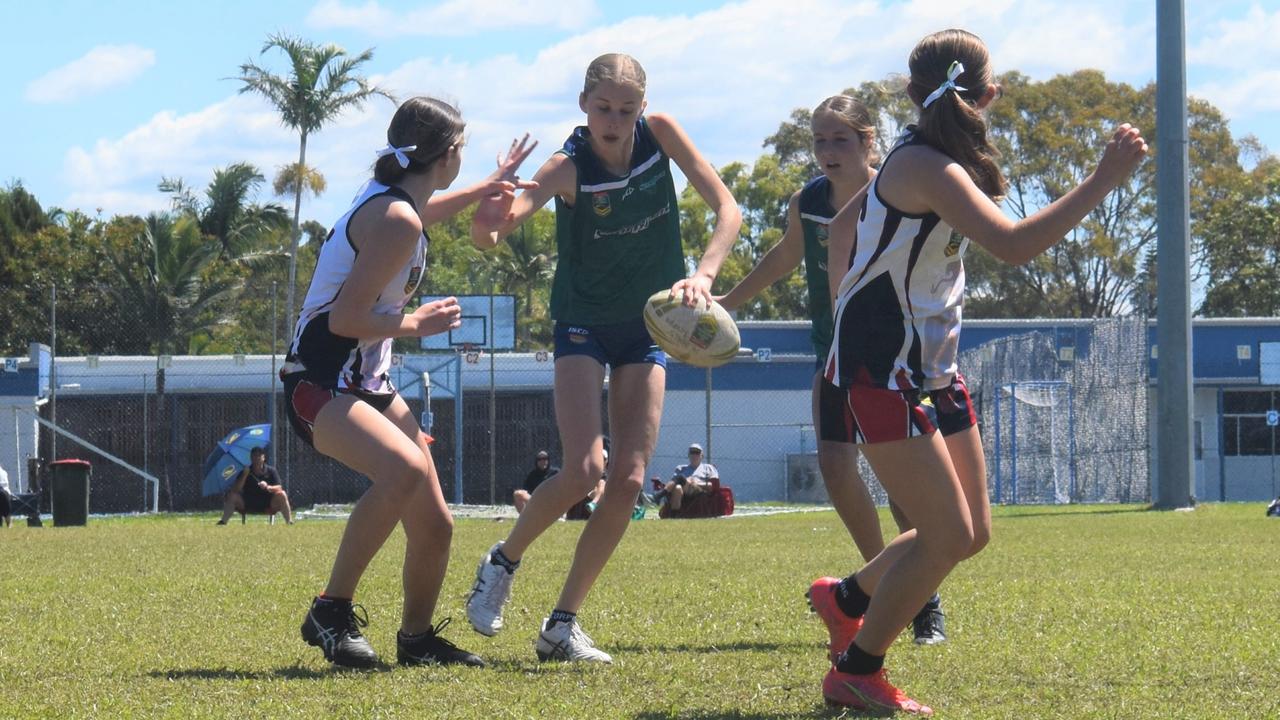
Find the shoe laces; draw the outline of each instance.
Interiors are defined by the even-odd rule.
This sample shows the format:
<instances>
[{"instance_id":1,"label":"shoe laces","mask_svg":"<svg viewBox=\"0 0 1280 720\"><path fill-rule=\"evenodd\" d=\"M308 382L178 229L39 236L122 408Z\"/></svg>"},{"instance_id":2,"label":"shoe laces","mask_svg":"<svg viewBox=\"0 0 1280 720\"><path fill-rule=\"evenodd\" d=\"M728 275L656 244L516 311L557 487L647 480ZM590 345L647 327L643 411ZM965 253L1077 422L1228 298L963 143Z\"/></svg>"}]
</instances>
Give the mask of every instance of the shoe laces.
<instances>
[{"instance_id":1,"label":"shoe laces","mask_svg":"<svg viewBox=\"0 0 1280 720\"><path fill-rule=\"evenodd\" d=\"M435 642L451 650L459 650L458 646L447 639L441 637L441 633L451 622L453 618L449 617L444 619L430 629L430 633L433 637Z\"/></svg>"},{"instance_id":2,"label":"shoe laces","mask_svg":"<svg viewBox=\"0 0 1280 720\"><path fill-rule=\"evenodd\" d=\"M353 603L348 608L341 627L350 638L359 638L363 637L360 628L367 627L369 623L366 609L362 605Z\"/></svg>"},{"instance_id":3,"label":"shoe laces","mask_svg":"<svg viewBox=\"0 0 1280 720\"><path fill-rule=\"evenodd\" d=\"M503 566L491 564L477 578L474 589L474 593L480 593L482 604L496 613L500 612L506 596L513 580L514 573L507 571ZM486 584L490 585L487 592L483 592Z\"/></svg>"},{"instance_id":4,"label":"shoe laces","mask_svg":"<svg viewBox=\"0 0 1280 720\"><path fill-rule=\"evenodd\" d=\"M590 636L586 633L576 621L570 622L570 634L571 638L586 646L594 648L594 642Z\"/></svg>"},{"instance_id":5,"label":"shoe laces","mask_svg":"<svg viewBox=\"0 0 1280 720\"><path fill-rule=\"evenodd\" d=\"M888 674L886 670L882 669L867 676L868 684L872 685L877 692L884 696L880 698L876 698L877 701L904 702L911 700L904 693L890 682Z\"/></svg>"},{"instance_id":6,"label":"shoe laces","mask_svg":"<svg viewBox=\"0 0 1280 720\"><path fill-rule=\"evenodd\" d=\"M917 634L924 635L937 635L940 631L940 619L941 613L938 611L930 611L917 618L916 625Z\"/></svg>"}]
</instances>

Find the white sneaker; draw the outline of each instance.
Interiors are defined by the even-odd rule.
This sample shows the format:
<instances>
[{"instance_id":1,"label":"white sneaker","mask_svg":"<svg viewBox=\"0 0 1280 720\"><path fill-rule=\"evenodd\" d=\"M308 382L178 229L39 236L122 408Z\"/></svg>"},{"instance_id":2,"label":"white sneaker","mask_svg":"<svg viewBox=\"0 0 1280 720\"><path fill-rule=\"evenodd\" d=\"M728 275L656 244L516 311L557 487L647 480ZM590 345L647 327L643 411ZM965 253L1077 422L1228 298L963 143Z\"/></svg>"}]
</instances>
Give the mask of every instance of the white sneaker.
<instances>
[{"instance_id":1,"label":"white sneaker","mask_svg":"<svg viewBox=\"0 0 1280 720\"><path fill-rule=\"evenodd\" d=\"M474 630L486 636L494 636L504 625L502 610L510 595L514 573L491 561L493 553L501 547L502 543L498 542L485 553L476 571L476 579L473 589L467 599L465 608L467 617Z\"/></svg>"},{"instance_id":2,"label":"white sneaker","mask_svg":"<svg viewBox=\"0 0 1280 720\"><path fill-rule=\"evenodd\" d=\"M593 640L581 629L576 620L567 623L561 622L548 629L549 618L544 621L542 630L535 644L535 648L538 658L543 661L558 660L573 662L589 662L612 663L611 656L595 647Z\"/></svg>"}]
</instances>

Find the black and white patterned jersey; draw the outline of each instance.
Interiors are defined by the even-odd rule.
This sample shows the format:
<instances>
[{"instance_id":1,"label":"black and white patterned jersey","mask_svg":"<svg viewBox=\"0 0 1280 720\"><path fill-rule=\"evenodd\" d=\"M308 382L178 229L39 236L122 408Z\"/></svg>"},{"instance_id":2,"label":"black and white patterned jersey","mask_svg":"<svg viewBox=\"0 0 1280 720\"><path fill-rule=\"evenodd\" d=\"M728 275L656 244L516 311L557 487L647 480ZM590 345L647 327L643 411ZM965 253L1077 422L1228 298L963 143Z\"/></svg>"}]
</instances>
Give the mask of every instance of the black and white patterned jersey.
<instances>
[{"instance_id":1,"label":"black and white patterned jersey","mask_svg":"<svg viewBox=\"0 0 1280 720\"><path fill-rule=\"evenodd\" d=\"M375 198L388 195L414 205L412 198L402 189L370 180L356 197L348 211L337 221L320 250L314 274L296 325L287 361L286 371L304 370L315 382L376 393L394 392L387 373L391 363L392 338L348 338L333 333L329 328L330 311L354 264L358 251L350 236L348 223L357 210ZM425 265L428 237L420 233L417 246L409 263L397 273L379 295L373 312L399 316L419 285ZM378 242L378 238L361 238L362 243Z\"/></svg>"},{"instance_id":2,"label":"black and white patterned jersey","mask_svg":"<svg viewBox=\"0 0 1280 720\"><path fill-rule=\"evenodd\" d=\"M886 203L878 192L879 174L862 203L851 267L840 284L835 315L835 341L828 356L825 374L837 386L861 384L900 390L915 388L934 390L949 386L955 373L965 275L962 259L968 243L934 213L908 214ZM890 163L894 153L904 146L923 143L910 127L886 158L883 167Z\"/></svg>"}]
</instances>

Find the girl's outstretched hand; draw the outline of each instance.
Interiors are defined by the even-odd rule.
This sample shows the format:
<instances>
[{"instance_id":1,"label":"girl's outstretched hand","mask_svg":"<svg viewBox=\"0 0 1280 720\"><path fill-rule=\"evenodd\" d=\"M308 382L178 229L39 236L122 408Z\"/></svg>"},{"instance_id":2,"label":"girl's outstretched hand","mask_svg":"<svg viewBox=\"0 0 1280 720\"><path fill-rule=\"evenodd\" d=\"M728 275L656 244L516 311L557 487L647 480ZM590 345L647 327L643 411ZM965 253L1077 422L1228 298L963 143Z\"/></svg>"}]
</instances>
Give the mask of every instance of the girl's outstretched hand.
<instances>
[{"instance_id":1,"label":"girl's outstretched hand","mask_svg":"<svg viewBox=\"0 0 1280 720\"><path fill-rule=\"evenodd\" d=\"M527 132L523 137L518 140L514 139L505 156L499 154L496 159L498 166L491 178L514 183L519 179L517 173L520 166L538 144L536 140L529 144L530 137Z\"/></svg>"},{"instance_id":2,"label":"girl's outstretched hand","mask_svg":"<svg viewBox=\"0 0 1280 720\"><path fill-rule=\"evenodd\" d=\"M1148 152L1148 145L1138 129L1124 122L1115 132L1112 139L1107 145L1095 174L1113 187L1119 185L1140 163Z\"/></svg>"},{"instance_id":3,"label":"girl's outstretched hand","mask_svg":"<svg viewBox=\"0 0 1280 720\"><path fill-rule=\"evenodd\" d=\"M485 182L477 208L474 222L476 226L487 232L497 231L514 217L511 210L516 190L528 190L538 188L538 182L520 180L517 173L519 167L537 145L537 141L529 142L531 136L527 133L521 138L513 141L505 156L500 153L496 158L497 168Z\"/></svg>"},{"instance_id":4,"label":"girl's outstretched hand","mask_svg":"<svg viewBox=\"0 0 1280 720\"><path fill-rule=\"evenodd\" d=\"M427 336L441 333L457 328L461 325L461 308L456 297L449 297L441 300L424 303L413 312L417 327L416 336Z\"/></svg>"},{"instance_id":5,"label":"girl's outstretched hand","mask_svg":"<svg viewBox=\"0 0 1280 720\"><path fill-rule=\"evenodd\" d=\"M538 188L538 182L519 180L514 182L503 180L491 180L487 182L486 191L478 203L473 222L475 226L489 232L497 231L515 217L511 210L515 197L515 191Z\"/></svg>"}]
</instances>

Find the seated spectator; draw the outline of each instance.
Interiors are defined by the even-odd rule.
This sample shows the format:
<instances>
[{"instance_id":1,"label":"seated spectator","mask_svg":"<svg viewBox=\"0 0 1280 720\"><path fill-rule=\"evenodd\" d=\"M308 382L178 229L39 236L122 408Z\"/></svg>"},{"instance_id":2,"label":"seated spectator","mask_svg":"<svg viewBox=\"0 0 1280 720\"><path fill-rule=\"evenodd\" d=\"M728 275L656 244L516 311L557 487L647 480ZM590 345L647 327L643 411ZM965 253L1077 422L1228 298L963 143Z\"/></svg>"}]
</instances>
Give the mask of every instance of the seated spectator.
<instances>
[{"instance_id":1,"label":"seated spectator","mask_svg":"<svg viewBox=\"0 0 1280 720\"><path fill-rule=\"evenodd\" d=\"M513 491L513 504L518 514L522 512L531 495L543 481L559 472L559 468L552 466L549 459L549 454L544 450L540 450L535 456L535 466L528 474L522 487Z\"/></svg>"},{"instance_id":2,"label":"seated spectator","mask_svg":"<svg viewBox=\"0 0 1280 720\"><path fill-rule=\"evenodd\" d=\"M275 468L265 464L265 448L256 446L251 452L251 464L240 475L227 493L224 502L223 515L217 524L225 525L234 513L268 514L281 513L288 524L293 524L291 509L286 492L282 488Z\"/></svg>"},{"instance_id":3,"label":"seated spectator","mask_svg":"<svg viewBox=\"0 0 1280 720\"><path fill-rule=\"evenodd\" d=\"M654 502L660 505L666 500L673 511L681 510L684 498L696 495L709 489L711 480L719 480L718 470L712 465L703 461L701 445L693 442L688 449L689 462L676 467L672 479L654 495Z\"/></svg>"}]
</instances>

